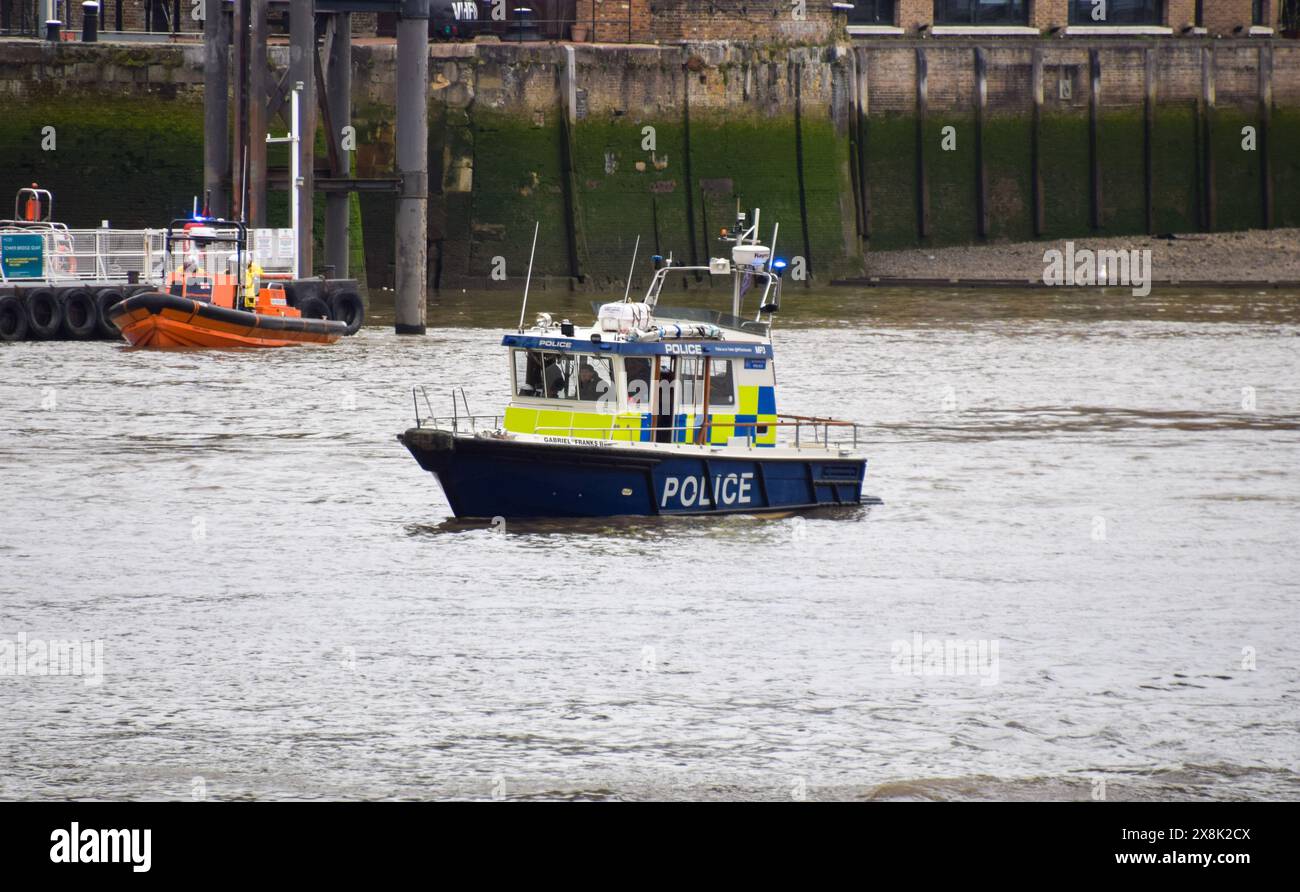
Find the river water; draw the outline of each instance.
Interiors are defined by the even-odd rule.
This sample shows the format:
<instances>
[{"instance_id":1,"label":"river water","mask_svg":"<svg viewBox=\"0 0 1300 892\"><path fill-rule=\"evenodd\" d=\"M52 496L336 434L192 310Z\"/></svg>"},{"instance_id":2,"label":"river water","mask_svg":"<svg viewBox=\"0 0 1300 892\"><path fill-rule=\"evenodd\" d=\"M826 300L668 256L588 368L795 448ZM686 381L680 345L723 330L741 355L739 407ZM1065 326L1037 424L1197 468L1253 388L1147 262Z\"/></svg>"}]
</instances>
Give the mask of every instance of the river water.
<instances>
[{"instance_id":1,"label":"river water","mask_svg":"<svg viewBox=\"0 0 1300 892\"><path fill-rule=\"evenodd\" d=\"M869 423L867 489L883 506L808 518L453 524L438 486L393 438L412 421L410 385L427 383L436 409L450 411L449 387L462 384L474 412L497 412L507 389L499 332L518 317L514 294L444 294L430 311L440 326L424 338L396 338L382 322L335 346L249 353L132 353L107 343L0 344L0 641L100 641L102 676L0 675L0 798L583 798L1300 799L1300 474L1300 293L1160 291L1141 301L1116 292L836 291L789 294L776 338L782 411L848 417ZM924 642L979 642L986 674L926 674L897 655ZM585 319L589 297L534 290L530 307Z\"/></svg>"}]
</instances>

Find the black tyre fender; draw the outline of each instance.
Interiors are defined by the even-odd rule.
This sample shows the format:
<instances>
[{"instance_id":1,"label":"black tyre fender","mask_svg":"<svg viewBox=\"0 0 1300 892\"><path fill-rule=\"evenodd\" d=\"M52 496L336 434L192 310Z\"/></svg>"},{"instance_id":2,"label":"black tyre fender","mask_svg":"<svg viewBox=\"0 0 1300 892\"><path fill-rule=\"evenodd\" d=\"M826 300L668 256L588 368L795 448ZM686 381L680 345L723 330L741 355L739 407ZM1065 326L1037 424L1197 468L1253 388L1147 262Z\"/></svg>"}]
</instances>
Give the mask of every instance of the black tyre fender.
<instances>
[{"instance_id":1,"label":"black tyre fender","mask_svg":"<svg viewBox=\"0 0 1300 892\"><path fill-rule=\"evenodd\" d=\"M122 338L118 328L109 318L109 310L126 297L123 291L115 288L100 289L95 295L96 313L96 330L100 337L115 340Z\"/></svg>"},{"instance_id":2,"label":"black tyre fender","mask_svg":"<svg viewBox=\"0 0 1300 892\"><path fill-rule=\"evenodd\" d=\"M299 299L297 306L303 318L314 319L331 319L330 307L328 303L320 297L313 295L308 295Z\"/></svg>"},{"instance_id":3,"label":"black tyre fender","mask_svg":"<svg viewBox=\"0 0 1300 892\"><path fill-rule=\"evenodd\" d=\"M62 308L51 289L43 287L32 289L24 294L23 302L27 318L30 336L35 339L51 339L57 336L61 328L63 316Z\"/></svg>"},{"instance_id":4,"label":"black tyre fender","mask_svg":"<svg viewBox=\"0 0 1300 892\"><path fill-rule=\"evenodd\" d=\"M28 336L29 326L27 315L21 298L15 294L7 294L0 297L0 341L12 342L25 340Z\"/></svg>"},{"instance_id":5,"label":"black tyre fender","mask_svg":"<svg viewBox=\"0 0 1300 892\"><path fill-rule=\"evenodd\" d=\"M330 318L344 322L347 326L345 334L352 335L356 333L364 323L365 315L365 303L358 293L350 289L343 289L333 293L330 297Z\"/></svg>"},{"instance_id":6,"label":"black tyre fender","mask_svg":"<svg viewBox=\"0 0 1300 892\"><path fill-rule=\"evenodd\" d=\"M70 339L79 340L89 339L96 334L97 324L97 311L95 297L89 290L81 287L71 287L58 290L56 295L62 310L62 333Z\"/></svg>"}]
</instances>

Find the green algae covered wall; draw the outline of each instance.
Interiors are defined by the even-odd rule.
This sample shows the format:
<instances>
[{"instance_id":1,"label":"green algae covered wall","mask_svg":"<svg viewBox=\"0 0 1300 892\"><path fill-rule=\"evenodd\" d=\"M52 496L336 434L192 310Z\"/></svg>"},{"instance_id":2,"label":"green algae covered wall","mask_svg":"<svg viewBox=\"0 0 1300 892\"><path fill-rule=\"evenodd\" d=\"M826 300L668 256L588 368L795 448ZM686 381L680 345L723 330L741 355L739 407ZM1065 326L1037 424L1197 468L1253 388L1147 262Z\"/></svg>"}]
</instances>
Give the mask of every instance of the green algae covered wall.
<instances>
[{"instance_id":1,"label":"green algae covered wall","mask_svg":"<svg viewBox=\"0 0 1300 892\"><path fill-rule=\"evenodd\" d=\"M764 238L779 221L778 254L799 259L815 281L870 273L872 251L1010 240L1236 229L1265 225L1264 205L1271 186L1274 226L1300 226L1300 47L1285 41L946 39L872 38L849 47L706 45L619 47L445 43L430 47L430 284L516 287L527 266L534 224L540 222L535 275L600 290L620 286L639 236L641 257L634 279L643 286L652 254L672 254L679 263L702 263L719 250L718 230L732 225L736 206L761 207ZM55 190L59 217L74 225L149 226L186 212L202 185L202 73L200 48L10 44L0 62L0 185L6 193L33 180ZM354 47L354 169L361 178L393 175L395 55L391 44ZM392 285L392 195L366 193L354 199L353 274L365 269L372 286ZM267 197L271 225L287 224L286 194ZM1256 127L1263 142L1255 152L1242 147L1243 127ZM54 127L56 150L41 150L43 127ZM1267 126L1261 102L1263 85L1272 85ZM1148 104L1143 72L1151 70L1154 104ZM324 197L316 195L318 243ZM1102 202L1094 226L1094 184ZM1041 84L1042 101L1035 109L1035 76Z\"/></svg>"},{"instance_id":2,"label":"green algae covered wall","mask_svg":"<svg viewBox=\"0 0 1300 892\"><path fill-rule=\"evenodd\" d=\"M1280 108L1273 110L1270 134L1272 174L1275 192L1274 203L1276 210L1275 225L1287 227L1300 227L1300 152L1296 148L1300 143L1300 107Z\"/></svg>"},{"instance_id":3,"label":"green algae covered wall","mask_svg":"<svg viewBox=\"0 0 1300 892\"><path fill-rule=\"evenodd\" d=\"M1032 129L1030 116L1022 114L993 114L986 121L984 127L984 147L988 176L990 240L1021 241L1033 239Z\"/></svg>"},{"instance_id":4,"label":"green algae covered wall","mask_svg":"<svg viewBox=\"0 0 1300 892\"><path fill-rule=\"evenodd\" d=\"M432 179L441 185L431 199L431 250L434 284L500 285L526 271L535 223L540 223L535 269L537 275L566 277L599 289L624 281L639 237L639 261L634 278L643 285L652 254L671 255L678 264L702 263L720 251L717 234L734 223L737 201L743 209L761 208L764 237L780 222L779 254L804 258L803 268L819 279L861 272L861 252L853 230L854 198L849 171L846 104L836 116L834 94L844 83L843 65L814 53L763 53L711 46L705 58L677 49L578 50L572 63L554 50L479 46L470 60L459 49L455 58L435 66L447 83L431 93L430 151ZM566 93L572 77L575 104L570 118Z\"/></svg>"},{"instance_id":5,"label":"green algae covered wall","mask_svg":"<svg viewBox=\"0 0 1300 892\"><path fill-rule=\"evenodd\" d=\"M22 103L7 103L0 126L0 194L6 217L11 211L13 194L17 188L35 182L54 193L56 219L75 227L94 227L104 219L121 228L156 226L189 211L193 196L202 192L202 103L186 97L162 102L135 96L97 96L53 90L32 92Z\"/></svg>"},{"instance_id":6,"label":"green algae covered wall","mask_svg":"<svg viewBox=\"0 0 1300 892\"><path fill-rule=\"evenodd\" d=\"M856 51L864 75L859 100L865 112L861 128L866 176L859 199L869 211L864 243L868 268L872 250L1043 238L1049 239L1256 228L1268 225L1264 207L1271 182L1275 225L1292 225L1300 211L1300 139L1295 108L1300 102L1300 47L1285 42L1169 40L1071 42L1030 40L998 41L880 40L865 41ZM986 183L987 233L981 238L978 189ZM1243 145L1243 127L1256 128L1260 145L1253 149ZM1271 98L1271 128L1264 121L1265 89ZM1266 180L1266 155L1273 171ZM1036 198L1043 211L1035 221Z\"/></svg>"}]
</instances>

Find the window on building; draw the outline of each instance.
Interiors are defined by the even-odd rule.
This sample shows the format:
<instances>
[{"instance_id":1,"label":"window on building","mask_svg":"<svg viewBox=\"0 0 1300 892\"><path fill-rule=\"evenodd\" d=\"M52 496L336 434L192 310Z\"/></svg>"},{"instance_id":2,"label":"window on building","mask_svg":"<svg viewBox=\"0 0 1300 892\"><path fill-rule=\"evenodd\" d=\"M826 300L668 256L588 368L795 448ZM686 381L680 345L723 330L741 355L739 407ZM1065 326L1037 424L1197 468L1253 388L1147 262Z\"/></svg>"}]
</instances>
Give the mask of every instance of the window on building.
<instances>
[{"instance_id":1,"label":"window on building","mask_svg":"<svg viewBox=\"0 0 1300 892\"><path fill-rule=\"evenodd\" d=\"M1069 24L1102 26L1111 25L1164 25L1164 0L1092 0L1071 0Z\"/></svg>"},{"instance_id":2,"label":"window on building","mask_svg":"<svg viewBox=\"0 0 1300 892\"><path fill-rule=\"evenodd\" d=\"M934 9L934 20L936 25L1028 25L1028 0L935 0Z\"/></svg>"},{"instance_id":3,"label":"window on building","mask_svg":"<svg viewBox=\"0 0 1300 892\"><path fill-rule=\"evenodd\" d=\"M1265 21L1266 5L1265 0L1253 0L1252 19L1252 24L1258 26L1265 26L1271 24Z\"/></svg>"},{"instance_id":4,"label":"window on building","mask_svg":"<svg viewBox=\"0 0 1300 892\"><path fill-rule=\"evenodd\" d=\"M710 373L708 398L710 406L730 406L735 405L735 385L731 360L725 360L711 359L710 364Z\"/></svg>"},{"instance_id":5,"label":"window on building","mask_svg":"<svg viewBox=\"0 0 1300 892\"><path fill-rule=\"evenodd\" d=\"M1195 4L1194 19L1194 26L1199 28L1204 26L1204 0L1196 0Z\"/></svg>"},{"instance_id":6,"label":"window on building","mask_svg":"<svg viewBox=\"0 0 1300 892\"><path fill-rule=\"evenodd\" d=\"M1285 36L1292 37L1298 36L1297 32L1300 32L1300 0L1283 0L1279 18L1279 25Z\"/></svg>"},{"instance_id":7,"label":"window on building","mask_svg":"<svg viewBox=\"0 0 1300 892\"><path fill-rule=\"evenodd\" d=\"M848 25L875 25L894 26L896 21L895 14L896 0L856 0L854 8L848 15Z\"/></svg>"}]
</instances>

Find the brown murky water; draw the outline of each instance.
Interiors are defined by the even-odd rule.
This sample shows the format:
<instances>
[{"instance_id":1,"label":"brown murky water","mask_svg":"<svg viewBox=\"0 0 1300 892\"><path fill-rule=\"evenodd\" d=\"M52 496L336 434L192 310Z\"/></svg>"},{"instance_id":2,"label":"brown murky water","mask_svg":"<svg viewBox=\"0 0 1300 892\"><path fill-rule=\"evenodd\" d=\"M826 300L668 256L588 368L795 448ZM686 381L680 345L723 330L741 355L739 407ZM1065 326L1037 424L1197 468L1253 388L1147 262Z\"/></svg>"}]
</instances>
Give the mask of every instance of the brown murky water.
<instances>
[{"instance_id":1,"label":"brown murky water","mask_svg":"<svg viewBox=\"0 0 1300 892\"><path fill-rule=\"evenodd\" d=\"M498 330L519 318L515 294L440 295L428 337L400 339L378 326L333 347L246 353L129 353L106 343L0 345L0 572L0 665L18 642L102 641L102 678L0 675L0 797L181 798L591 797L596 798L1092 798L1184 798L1300 798L1299 702L1300 294L1157 292L1140 302L1118 292L791 292L776 336L782 410L837 415L871 423L867 490L885 505L834 516L511 525L503 530L451 523L439 488L392 438L411 421L410 385L423 382L450 409L449 387L463 384L472 410L496 411L505 391ZM909 673L897 653L920 640L979 642L996 655L983 675ZM534 289L530 308L586 319L591 297Z\"/></svg>"}]
</instances>

